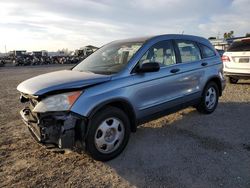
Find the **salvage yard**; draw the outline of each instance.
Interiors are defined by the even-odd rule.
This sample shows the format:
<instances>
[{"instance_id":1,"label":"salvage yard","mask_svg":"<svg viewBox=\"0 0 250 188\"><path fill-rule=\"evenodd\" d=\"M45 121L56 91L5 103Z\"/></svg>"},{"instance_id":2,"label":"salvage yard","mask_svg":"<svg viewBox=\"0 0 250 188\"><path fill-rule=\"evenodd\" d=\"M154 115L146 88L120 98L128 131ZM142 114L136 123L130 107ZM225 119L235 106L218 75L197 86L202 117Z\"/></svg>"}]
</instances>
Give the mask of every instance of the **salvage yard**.
<instances>
[{"instance_id":1,"label":"salvage yard","mask_svg":"<svg viewBox=\"0 0 250 188\"><path fill-rule=\"evenodd\" d=\"M28 78L51 71L70 68L67 66L40 66L36 67L26 67L0 68L0 147L0 187L116 187L188 187L226 187L250 187L250 81L241 81L235 85L228 84L215 112L210 115L201 115L192 107L141 126L135 134L131 134L131 138L124 152L115 159L106 163L95 161L83 152L77 151L67 151L63 152L46 149L33 141L32 137L19 116L19 111L22 107L19 101L19 94L16 89L17 84Z\"/></svg>"}]
</instances>

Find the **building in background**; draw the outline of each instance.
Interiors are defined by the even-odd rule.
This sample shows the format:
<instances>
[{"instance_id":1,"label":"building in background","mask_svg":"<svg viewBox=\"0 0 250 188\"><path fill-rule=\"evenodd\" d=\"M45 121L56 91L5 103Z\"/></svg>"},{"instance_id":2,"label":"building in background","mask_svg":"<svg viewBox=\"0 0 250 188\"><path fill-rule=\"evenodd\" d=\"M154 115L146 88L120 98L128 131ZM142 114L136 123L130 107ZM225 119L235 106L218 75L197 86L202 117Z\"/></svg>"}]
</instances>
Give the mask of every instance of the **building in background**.
<instances>
[{"instance_id":1,"label":"building in background","mask_svg":"<svg viewBox=\"0 0 250 188\"><path fill-rule=\"evenodd\" d=\"M225 38L221 39L210 39L210 41L215 48L219 50L222 50L227 51L227 50L234 40L244 38L246 37L232 37L234 38L230 38L224 39Z\"/></svg>"}]
</instances>

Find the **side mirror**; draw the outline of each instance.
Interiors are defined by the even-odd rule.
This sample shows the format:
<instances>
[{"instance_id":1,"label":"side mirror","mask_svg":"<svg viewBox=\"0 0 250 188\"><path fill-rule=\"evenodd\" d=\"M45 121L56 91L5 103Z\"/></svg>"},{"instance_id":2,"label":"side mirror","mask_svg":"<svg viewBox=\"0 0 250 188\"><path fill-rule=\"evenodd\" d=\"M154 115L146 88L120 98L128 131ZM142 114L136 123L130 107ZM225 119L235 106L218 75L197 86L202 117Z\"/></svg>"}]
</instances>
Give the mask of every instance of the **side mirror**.
<instances>
[{"instance_id":1,"label":"side mirror","mask_svg":"<svg viewBox=\"0 0 250 188\"><path fill-rule=\"evenodd\" d=\"M144 63L139 67L137 68L136 72L141 73L151 72L155 72L159 71L160 67L159 63L154 62L150 62L148 63Z\"/></svg>"}]
</instances>

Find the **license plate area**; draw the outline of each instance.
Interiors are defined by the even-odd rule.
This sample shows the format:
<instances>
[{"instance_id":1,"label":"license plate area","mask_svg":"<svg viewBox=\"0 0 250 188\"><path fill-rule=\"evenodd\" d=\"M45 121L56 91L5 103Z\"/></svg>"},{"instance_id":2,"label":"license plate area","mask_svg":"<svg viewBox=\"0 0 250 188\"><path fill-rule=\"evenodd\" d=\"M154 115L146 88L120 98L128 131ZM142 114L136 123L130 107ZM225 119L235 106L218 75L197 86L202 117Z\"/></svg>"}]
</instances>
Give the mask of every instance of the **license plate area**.
<instances>
[{"instance_id":1,"label":"license plate area","mask_svg":"<svg viewBox=\"0 0 250 188\"><path fill-rule=\"evenodd\" d=\"M239 63L249 63L249 58L240 58L239 61Z\"/></svg>"}]
</instances>

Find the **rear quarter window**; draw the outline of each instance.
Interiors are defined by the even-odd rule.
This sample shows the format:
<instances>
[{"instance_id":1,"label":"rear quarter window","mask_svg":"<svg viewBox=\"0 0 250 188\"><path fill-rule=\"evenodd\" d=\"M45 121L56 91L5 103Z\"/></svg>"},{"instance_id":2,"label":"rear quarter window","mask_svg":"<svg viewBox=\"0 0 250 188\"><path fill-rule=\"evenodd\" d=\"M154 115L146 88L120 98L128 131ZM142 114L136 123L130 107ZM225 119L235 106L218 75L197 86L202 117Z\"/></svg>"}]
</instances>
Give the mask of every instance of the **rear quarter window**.
<instances>
[{"instance_id":1,"label":"rear quarter window","mask_svg":"<svg viewBox=\"0 0 250 188\"><path fill-rule=\"evenodd\" d=\"M199 44L199 45L201 49L203 58L207 58L216 56L216 54L214 50L205 45L201 44Z\"/></svg>"}]
</instances>

